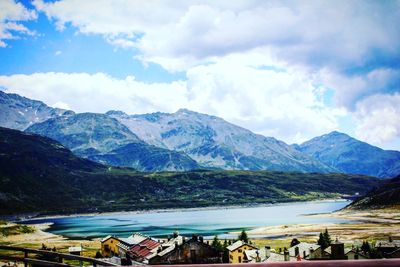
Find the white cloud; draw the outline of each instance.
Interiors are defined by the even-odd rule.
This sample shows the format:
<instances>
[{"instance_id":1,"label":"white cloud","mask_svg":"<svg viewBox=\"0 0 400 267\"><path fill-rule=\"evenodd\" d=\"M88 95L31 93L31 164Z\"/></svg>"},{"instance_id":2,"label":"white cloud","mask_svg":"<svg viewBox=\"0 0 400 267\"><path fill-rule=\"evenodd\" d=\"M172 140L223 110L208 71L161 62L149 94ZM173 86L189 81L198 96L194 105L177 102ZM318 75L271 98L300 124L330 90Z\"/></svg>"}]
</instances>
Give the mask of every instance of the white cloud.
<instances>
[{"instance_id":1,"label":"white cloud","mask_svg":"<svg viewBox=\"0 0 400 267\"><path fill-rule=\"evenodd\" d=\"M378 68L366 73L354 75L343 75L328 69L324 69L319 72L316 78L321 84L334 90L335 91L334 100L336 105L345 107L353 111L358 101L368 96L387 91L391 92L400 90L399 86L400 78L400 69Z\"/></svg>"},{"instance_id":2,"label":"white cloud","mask_svg":"<svg viewBox=\"0 0 400 267\"><path fill-rule=\"evenodd\" d=\"M357 109L355 113L355 117L357 120L357 125L356 134L360 139L377 145L381 145L395 140L400 137L400 93L396 93L392 95L386 94L379 94L373 95L361 101L357 105Z\"/></svg>"},{"instance_id":3,"label":"white cloud","mask_svg":"<svg viewBox=\"0 0 400 267\"><path fill-rule=\"evenodd\" d=\"M129 76L124 79L116 79L103 73L90 74L84 73L50 73L37 73L29 75L22 75L0 76L0 83L2 87L7 89L7 92L13 92L31 98L41 100L51 106L59 106L61 102L63 106L78 112L105 112L112 109L123 110L129 113L152 112L158 110L172 112L180 107L180 103L184 103L186 90L185 86L185 82L180 82L149 84L136 81L134 77Z\"/></svg>"},{"instance_id":4,"label":"white cloud","mask_svg":"<svg viewBox=\"0 0 400 267\"><path fill-rule=\"evenodd\" d=\"M2 0L0 3L0 47L6 47L7 45L6 40L8 40L20 38L21 35L33 35L36 33L30 30L19 22L29 20L36 19L37 15L35 11L27 9L23 5L12 0Z\"/></svg>"},{"instance_id":5,"label":"white cloud","mask_svg":"<svg viewBox=\"0 0 400 267\"><path fill-rule=\"evenodd\" d=\"M123 79L116 79L100 72L92 75L83 73L38 73L30 75L22 75L0 76L0 85L9 91L31 98L41 100L50 105L65 108L69 108L78 112L105 112L112 109L121 110L132 114L154 112L158 111L167 112L174 112L180 108L186 108L205 113L219 116L256 132L277 137L289 142L301 142L318 134L322 134L337 128L336 116L343 115L341 111L328 108L324 106L320 99L320 89L314 87L310 81L300 73L291 73L280 71L258 69L251 65L245 66L234 63L241 60L241 56L230 57L225 60L207 67L199 66L192 69L188 72L187 81L178 81L170 83L145 83L137 81L131 75Z\"/></svg>"},{"instance_id":6,"label":"white cloud","mask_svg":"<svg viewBox=\"0 0 400 267\"><path fill-rule=\"evenodd\" d=\"M63 52L59 50L55 52L54 55L57 56L61 55L62 53Z\"/></svg>"},{"instance_id":7,"label":"white cloud","mask_svg":"<svg viewBox=\"0 0 400 267\"><path fill-rule=\"evenodd\" d=\"M69 22L82 33L103 35L109 42L117 46L138 48L140 52L139 58L145 61L158 63L170 70L184 70L188 67L207 62L213 57L219 57L238 52L245 52L258 48L268 49L274 56L295 64L343 66L347 64L361 65L373 57L376 51L381 51L398 57L400 48L400 29L397 25L400 13L400 2L362 1L227 1L123 1L92 0L94 1L64 0L45 3L39 0L33 2L37 9L56 21L57 28L62 29Z\"/></svg>"}]
</instances>

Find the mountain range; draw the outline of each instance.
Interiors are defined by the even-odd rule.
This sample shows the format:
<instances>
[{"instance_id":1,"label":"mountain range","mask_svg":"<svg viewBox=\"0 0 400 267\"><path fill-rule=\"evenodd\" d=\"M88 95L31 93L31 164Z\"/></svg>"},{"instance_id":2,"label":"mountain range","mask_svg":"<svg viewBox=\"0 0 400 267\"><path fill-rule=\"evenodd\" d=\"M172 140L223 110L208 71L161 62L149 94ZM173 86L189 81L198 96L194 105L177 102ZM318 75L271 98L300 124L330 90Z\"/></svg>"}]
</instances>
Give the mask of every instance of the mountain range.
<instances>
[{"instance_id":1,"label":"mountain range","mask_svg":"<svg viewBox=\"0 0 400 267\"><path fill-rule=\"evenodd\" d=\"M266 137L230 123L220 118L183 109L173 113L157 113L137 115L129 115L121 111L110 111L104 114L92 113L82 113L52 108L39 101L32 100L13 94L8 94L0 91L0 126L42 135L58 141L77 155L108 165L130 167L143 171L185 171L204 168L209 169L294 171L303 172L363 174L379 177L394 177L400 173L400 151L386 151L355 139L343 133L333 132L310 140L300 145L289 145L272 137Z\"/></svg>"},{"instance_id":2,"label":"mountain range","mask_svg":"<svg viewBox=\"0 0 400 267\"><path fill-rule=\"evenodd\" d=\"M204 170L181 172L158 172L152 173L138 172L133 169L107 166L78 157L60 143L52 139L34 134L0 127L0 214L13 214L39 212L43 214L61 214L104 211L117 211L149 209L251 204L309 200L338 196L344 194L364 193L383 183L381 179L359 175L306 173L292 172Z\"/></svg>"}]
</instances>

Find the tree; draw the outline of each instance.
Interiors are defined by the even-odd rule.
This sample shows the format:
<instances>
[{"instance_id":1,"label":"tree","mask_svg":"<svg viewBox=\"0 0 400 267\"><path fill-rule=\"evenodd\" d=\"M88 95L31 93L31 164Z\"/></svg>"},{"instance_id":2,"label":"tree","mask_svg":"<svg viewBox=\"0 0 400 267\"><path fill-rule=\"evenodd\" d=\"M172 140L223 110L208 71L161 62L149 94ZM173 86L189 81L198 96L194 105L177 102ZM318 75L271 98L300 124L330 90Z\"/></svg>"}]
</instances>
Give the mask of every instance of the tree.
<instances>
[{"instance_id":1,"label":"tree","mask_svg":"<svg viewBox=\"0 0 400 267\"><path fill-rule=\"evenodd\" d=\"M223 249L223 247L217 235L216 234L213 240L211 245L214 249L221 250Z\"/></svg>"},{"instance_id":2,"label":"tree","mask_svg":"<svg viewBox=\"0 0 400 267\"><path fill-rule=\"evenodd\" d=\"M291 247L298 245L300 242L297 238L293 238L290 244L290 248Z\"/></svg>"},{"instance_id":3,"label":"tree","mask_svg":"<svg viewBox=\"0 0 400 267\"><path fill-rule=\"evenodd\" d=\"M227 239L225 239L223 244L223 248L224 248L228 247L228 243Z\"/></svg>"},{"instance_id":4,"label":"tree","mask_svg":"<svg viewBox=\"0 0 400 267\"><path fill-rule=\"evenodd\" d=\"M248 237L247 234L245 230L242 230L242 231L238 237L238 239L244 241L242 242L248 243L249 239L248 241Z\"/></svg>"},{"instance_id":5,"label":"tree","mask_svg":"<svg viewBox=\"0 0 400 267\"><path fill-rule=\"evenodd\" d=\"M326 240L325 235L321 232L319 236L318 243L318 245L320 245L322 250L327 249L325 248L329 247L329 245L327 241Z\"/></svg>"},{"instance_id":6,"label":"tree","mask_svg":"<svg viewBox=\"0 0 400 267\"><path fill-rule=\"evenodd\" d=\"M361 250L365 253L370 253L371 251L371 247L368 241L363 241L363 243L361 247Z\"/></svg>"},{"instance_id":7,"label":"tree","mask_svg":"<svg viewBox=\"0 0 400 267\"><path fill-rule=\"evenodd\" d=\"M324 234L323 233L326 242L328 245L329 246L331 245L332 241L327 229L326 227Z\"/></svg>"}]
</instances>

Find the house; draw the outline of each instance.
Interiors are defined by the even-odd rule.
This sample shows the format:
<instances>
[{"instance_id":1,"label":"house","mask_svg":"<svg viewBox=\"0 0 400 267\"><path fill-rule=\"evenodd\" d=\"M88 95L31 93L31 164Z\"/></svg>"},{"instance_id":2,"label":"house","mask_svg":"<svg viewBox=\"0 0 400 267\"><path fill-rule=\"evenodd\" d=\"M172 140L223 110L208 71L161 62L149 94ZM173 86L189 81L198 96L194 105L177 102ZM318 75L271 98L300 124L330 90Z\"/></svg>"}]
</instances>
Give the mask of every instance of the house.
<instances>
[{"instance_id":1,"label":"house","mask_svg":"<svg viewBox=\"0 0 400 267\"><path fill-rule=\"evenodd\" d=\"M296 257L300 256L301 259L318 259L322 258L322 252L321 247L317 244L303 242L300 243L288 249L290 257Z\"/></svg>"},{"instance_id":2,"label":"house","mask_svg":"<svg viewBox=\"0 0 400 267\"><path fill-rule=\"evenodd\" d=\"M245 257L243 262L249 263L268 262L293 261L297 261L297 257L291 256L290 257L289 252L287 249L282 252L279 253L275 251L276 250L270 248L270 246L265 246L264 249L250 250L246 250L245 253Z\"/></svg>"},{"instance_id":3,"label":"house","mask_svg":"<svg viewBox=\"0 0 400 267\"><path fill-rule=\"evenodd\" d=\"M245 262L245 256L246 258L245 251L250 250L257 250L259 249L255 247L244 242L240 240L239 240L227 247L229 259L229 263L240 263Z\"/></svg>"},{"instance_id":4,"label":"house","mask_svg":"<svg viewBox=\"0 0 400 267\"><path fill-rule=\"evenodd\" d=\"M332 242L330 246L323 251L322 250L321 259L322 259L343 260L348 259L349 255L351 257L357 257L355 254L351 253L350 250L345 251L350 253L347 255L345 254L344 243L340 242L337 238L336 241ZM361 258L361 253L356 253L360 255L358 257Z\"/></svg>"},{"instance_id":5,"label":"house","mask_svg":"<svg viewBox=\"0 0 400 267\"><path fill-rule=\"evenodd\" d=\"M117 245L119 244L120 240L116 237L109 235L107 236L101 240L101 253L103 257L111 257L115 255L118 255L118 249Z\"/></svg>"},{"instance_id":6,"label":"house","mask_svg":"<svg viewBox=\"0 0 400 267\"><path fill-rule=\"evenodd\" d=\"M387 257L387 255L392 253L400 248L400 240L392 240L392 238L387 239L389 240L377 240L375 244L375 247L380 254L384 257Z\"/></svg>"},{"instance_id":7,"label":"house","mask_svg":"<svg viewBox=\"0 0 400 267\"><path fill-rule=\"evenodd\" d=\"M177 242L173 245L171 250L171 246L164 250L163 251L161 247L157 254L149 260L149 264L158 264L156 265L165 264L207 264L222 263L222 256L223 252L215 249L208 244L204 242L203 238L193 235L193 237L187 241L185 240L180 244Z\"/></svg>"},{"instance_id":8,"label":"house","mask_svg":"<svg viewBox=\"0 0 400 267\"><path fill-rule=\"evenodd\" d=\"M360 251L358 249L352 248L350 249L346 249L345 252L345 256L346 256L348 260L353 260L364 259L368 259L368 257Z\"/></svg>"},{"instance_id":9,"label":"house","mask_svg":"<svg viewBox=\"0 0 400 267\"><path fill-rule=\"evenodd\" d=\"M83 250L82 246L79 246L75 247L70 247L69 246L68 251L70 254L80 256L82 251L83 251Z\"/></svg>"},{"instance_id":10,"label":"house","mask_svg":"<svg viewBox=\"0 0 400 267\"><path fill-rule=\"evenodd\" d=\"M147 238L135 245L133 245L127 253L128 257L133 261L139 262L148 263L149 259L153 257L157 254L157 252L158 248L162 245L156 240L151 238Z\"/></svg>"},{"instance_id":11,"label":"house","mask_svg":"<svg viewBox=\"0 0 400 267\"><path fill-rule=\"evenodd\" d=\"M118 254L121 259L126 259L127 257L127 253L134 245L138 244L148 238L150 238L139 233L135 233L133 234L127 238L119 238L119 242L120 241L117 245L118 250Z\"/></svg>"},{"instance_id":12,"label":"house","mask_svg":"<svg viewBox=\"0 0 400 267\"><path fill-rule=\"evenodd\" d=\"M387 258L400 258L400 248L397 248L399 249L392 251L394 252L386 253L385 256Z\"/></svg>"}]
</instances>

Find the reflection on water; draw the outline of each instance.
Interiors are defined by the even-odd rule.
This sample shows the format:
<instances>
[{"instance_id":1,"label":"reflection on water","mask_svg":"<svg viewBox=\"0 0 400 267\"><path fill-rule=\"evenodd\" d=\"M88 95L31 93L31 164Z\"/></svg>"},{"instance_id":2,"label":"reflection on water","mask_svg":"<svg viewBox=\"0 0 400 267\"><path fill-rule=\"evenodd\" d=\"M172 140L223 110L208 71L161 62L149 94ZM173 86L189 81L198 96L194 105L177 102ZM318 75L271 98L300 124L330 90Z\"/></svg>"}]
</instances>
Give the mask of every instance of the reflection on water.
<instances>
[{"instance_id":1,"label":"reflection on water","mask_svg":"<svg viewBox=\"0 0 400 267\"><path fill-rule=\"evenodd\" d=\"M32 220L26 223L34 223L53 222L50 232L76 238L95 237L102 237L110 234L122 237L127 237L133 232L140 232L155 237L165 237L169 235L174 231L178 231L184 235L190 235L194 233L205 236L213 236L217 234L222 238L229 238L228 232L244 229L250 229L263 226L269 226L285 224L308 223L345 223L350 221L328 217L303 216L304 214L323 213L337 210L350 203L347 201L327 201L325 202L307 202L283 204L275 204L270 206L266 206L231 208L222 208L194 210L178 210L162 212L134 213L116 213L104 215L68 217L64 218L55 218Z\"/></svg>"}]
</instances>

